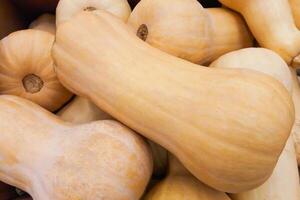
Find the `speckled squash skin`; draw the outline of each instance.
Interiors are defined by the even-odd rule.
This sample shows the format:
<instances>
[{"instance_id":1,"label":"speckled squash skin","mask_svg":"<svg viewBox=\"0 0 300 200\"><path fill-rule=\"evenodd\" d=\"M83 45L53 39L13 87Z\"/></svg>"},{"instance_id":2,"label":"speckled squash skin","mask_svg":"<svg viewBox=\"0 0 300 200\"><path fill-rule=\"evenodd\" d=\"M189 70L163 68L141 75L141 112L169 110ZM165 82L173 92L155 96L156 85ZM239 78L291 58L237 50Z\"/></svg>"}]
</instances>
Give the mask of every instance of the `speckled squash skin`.
<instances>
[{"instance_id":1,"label":"speckled squash skin","mask_svg":"<svg viewBox=\"0 0 300 200\"><path fill-rule=\"evenodd\" d=\"M138 200L143 193L151 175L152 171L152 160L148 147L140 136L116 121L107 120L78 125L74 125L63 121L56 116L37 105L27 100L14 96L2 95L0 98L0 117L3 119L0 123L0 129L1 133L0 140L0 180L22 189L30 194L34 199L53 200L68 200L72 199L91 200L113 199L118 200ZM18 126L10 126L15 123L18 118Z\"/></svg>"},{"instance_id":2,"label":"speckled squash skin","mask_svg":"<svg viewBox=\"0 0 300 200\"><path fill-rule=\"evenodd\" d=\"M56 40L52 53L57 65L56 71L61 82L72 91L81 96L85 96L110 115L148 138L161 145L175 155L191 173L206 184L221 191L232 192L240 192L257 187L269 178L273 170L289 136L294 120L294 109L291 97L282 84L273 78L258 72L239 69L215 69L199 66L167 54L152 47L138 38L123 21L104 11L98 11L94 13L83 12L57 28ZM81 42L78 38L85 38L85 43ZM105 51L100 50L105 46Z\"/></svg>"}]
</instances>

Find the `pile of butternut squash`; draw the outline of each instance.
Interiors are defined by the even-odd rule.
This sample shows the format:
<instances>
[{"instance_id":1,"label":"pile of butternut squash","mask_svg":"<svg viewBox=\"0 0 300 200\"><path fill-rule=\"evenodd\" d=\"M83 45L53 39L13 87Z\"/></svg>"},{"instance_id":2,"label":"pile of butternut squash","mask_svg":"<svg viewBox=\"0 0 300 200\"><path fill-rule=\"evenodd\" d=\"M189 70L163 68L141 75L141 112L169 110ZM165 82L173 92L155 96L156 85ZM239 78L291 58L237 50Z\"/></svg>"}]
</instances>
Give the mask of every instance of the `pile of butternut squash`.
<instances>
[{"instance_id":1,"label":"pile of butternut squash","mask_svg":"<svg viewBox=\"0 0 300 200\"><path fill-rule=\"evenodd\" d=\"M0 120L0 199L67 200L292 200L300 200L300 186L298 166L300 162L300 87L296 69L300 66L300 0L221 0L217 1L201 0L58 0L16 2L3 0L0 5ZM28 12L42 14L32 21ZM52 8L56 8L55 13L42 13ZM208 3L222 7L207 8Z\"/></svg>"}]
</instances>

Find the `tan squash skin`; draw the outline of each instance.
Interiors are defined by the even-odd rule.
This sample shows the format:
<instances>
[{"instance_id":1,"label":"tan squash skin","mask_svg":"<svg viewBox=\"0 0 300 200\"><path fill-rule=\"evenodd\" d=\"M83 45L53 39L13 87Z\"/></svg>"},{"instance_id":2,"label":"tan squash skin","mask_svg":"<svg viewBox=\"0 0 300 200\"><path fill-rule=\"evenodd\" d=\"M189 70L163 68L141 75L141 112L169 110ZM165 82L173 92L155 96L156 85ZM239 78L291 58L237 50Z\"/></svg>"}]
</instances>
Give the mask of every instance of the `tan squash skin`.
<instances>
[{"instance_id":1,"label":"tan squash skin","mask_svg":"<svg viewBox=\"0 0 300 200\"><path fill-rule=\"evenodd\" d=\"M262 185L256 189L232 195L233 200L300 200L299 176L296 155L293 140L293 136L291 135L280 157L271 177ZM292 77L289 68L279 55L267 49L261 48L248 48L231 52L222 56L211 64L211 67L234 68L242 68L260 71L274 77L278 80L292 93Z\"/></svg>"},{"instance_id":2,"label":"tan squash skin","mask_svg":"<svg viewBox=\"0 0 300 200\"><path fill-rule=\"evenodd\" d=\"M46 31L50 33L55 34L56 29L55 22L55 16L51 14L44 14L40 16L34 21L30 24L29 28L33 29Z\"/></svg>"},{"instance_id":3,"label":"tan squash skin","mask_svg":"<svg viewBox=\"0 0 300 200\"><path fill-rule=\"evenodd\" d=\"M111 116L100 109L94 104L87 99L86 98L78 97L78 96L57 113L57 115L61 117L63 120L77 124L85 123L90 122L97 120L103 120L112 119L112 117Z\"/></svg>"},{"instance_id":4,"label":"tan squash skin","mask_svg":"<svg viewBox=\"0 0 300 200\"><path fill-rule=\"evenodd\" d=\"M58 109L71 98L72 94L62 86L58 79L54 70L54 63L51 54L51 50L54 40L54 35L44 31L28 29L15 32L6 37L0 41L0 94L5 94L16 95L30 100L53 112Z\"/></svg>"},{"instance_id":5,"label":"tan squash skin","mask_svg":"<svg viewBox=\"0 0 300 200\"><path fill-rule=\"evenodd\" d=\"M25 27L25 25L24 21L18 12L13 5L12 6L11 0L1 0L0 3L0 39L1 39L6 36L10 33L21 29Z\"/></svg>"},{"instance_id":6,"label":"tan squash skin","mask_svg":"<svg viewBox=\"0 0 300 200\"><path fill-rule=\"evenodd\" d=\"M65 121L74 123L79 124L90 122L97 120L103 120L112 119L112 117L97 107L97 106L87 99L82 97L77 96L73 100L57 113L58 116ZM166 171L167 165L167 151L163 148L150 140L146 140L149 144L153 157L153 177L160 177L164 175Z\"/></svg>"},{"instance_id":7,"label":"tan squash skin","mask_svg":"<svg viewBox=\"0 0 300 200\"><path fill-rule=\"evenodd\" d=\"M60 80L66 86L78 95L87 97L103 110L131 128L164 147L180 159L184 166L203 182L219 190L229 192L238 192L251 189L263 183L270 176L280 154L283 149L294 122L294 110L292 101L288 92L278 81L261 73L235 69L212 69L193 64L186 61L167 54L152 47L135 36L123 22L105 11L96 11L97 15L89 12L84 12L58 27L53 52L53 56L57 64L56 71ZM81 42L78 38L85 38L85 42Z\"/></svg>"},{"instance_id":8,"label":"tan squash skin","mask_svg":"<svg viewBox=\"0 0 300 200\"><path fill-rule=\"evenodd\" d=\"M293 93L292 95L295 107L295 123L292 130L292 135L293 133L295 145L297 158L298 164L300 167L300 88L296 73L296 70L292 70L291 68L291 71L293 79Z\"/></svg>"},{"instance_id":9,"label":"tan squash skin","mask_svg":"<svg viewBox=\"0 0 300 200\"><path fill-rule=\"evenodd\" d=\"M131 12L131 10L130 6L127 1L128 0L60 0L56 9L56 25L58 25L68 20L73 17L78 13L84 10L89 11L98 10L105 10L117 16L125 22L126 22Z\"/></svg>"},{"instance_id":10,"label":"tan squash skin","mask_svg":"<svg viewBox=\"0 0 300 200\"><path fill-rule=\"evenodd\" d=\"M32 102L14 96L2 95L0 98L0 118L1 116L0 129L1 133L0 138L0 179L7 183L18 187L27 192L32 196L34 200L100 200L104 199L125 200L138 200L142 194L149 180L152 170L152 163L151 156L145 143L137 134L115 121L98 121L91 123L80 125L73 125L69 123L65 123L53 114L48 112ZM17 119L19 124L14 124Z\"/></svg>"},{"instance_id":11,"label":"tan squash skin","mask_svg":"<svg viewBox=\"0 0 300 200\"><path fill-rule=\"evenodd\" d=\"M294 18L294 20L299 30L300 28L300 1L298 0L289 0L289 1L292 11Z\"/></svg>"},{"instance_id":12,"label":"tan squash skin","mask_svg":"<svg viewBox=\"0 0 300 200\"><path fill-rule=\"evenodd\" d=\"M253 39L242 18L237 14L227 9L221 8L204 9L197 0L141 0L133 11L128 20L128 24L132 27L133 31L143 40L155 47L168 53L195 63L205 63L213 60L223 54L230 51L246 47L252 46Z\"/></svg>"},{"instance_id":13,"label":"tan squash skin","mask_svg":"<svg viewBox=\"0 0 300 200\"><path fill-rule=\"evenodd\" d=\"M300 64L300 58L294 58L299 55L300 51L300 32L295 25L290 7L288 0L220 0L224 5L241 13L244 17L248 25L254 36L260 45L261 46L272 50L279 54L287 63L288 65L292 65L296 67Z\"/></svg>"},{"instance_id":14,"label":"tan squash skin","mask_svg":"<svg viewBox=\"0 0 300 200\"><path fill-rule=\"evenodd\" d=\"M170 164L168 176L162 181L156 184L145 196L144 200L230 200L230 198L224 193L213 189L205 185L198 180L190 174L174 156L169 155L170 159Z\"/></svg>"}]
</instances>

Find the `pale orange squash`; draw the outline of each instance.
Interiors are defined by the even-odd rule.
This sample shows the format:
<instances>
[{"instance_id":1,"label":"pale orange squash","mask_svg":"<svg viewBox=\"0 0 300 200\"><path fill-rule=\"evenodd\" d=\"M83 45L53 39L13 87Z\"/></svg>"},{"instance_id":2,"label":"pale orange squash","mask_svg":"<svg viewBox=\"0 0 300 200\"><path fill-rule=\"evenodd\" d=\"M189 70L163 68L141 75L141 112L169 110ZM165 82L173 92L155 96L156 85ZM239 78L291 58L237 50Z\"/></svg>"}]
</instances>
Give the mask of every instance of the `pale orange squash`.
<instances>
[{"instance_id":1,"label":"pale orange squash","mask_svg":"<svg viewBox=\"0 0 300 200\"><path fill-rule=\"evenodd\" d=\"M128 20L128 24L130 25L137 36L151 45L175 56L197 63L203 63L210 62L224 53L241 48L252 46L252 37L246 25L241 16L225 8L218 8L204 9L197 0L141 0L134 9Z\"/></svg>"},{"instance_id":2,"label":"pale orange squash","mask_svg":"<svg viewBox=\"0 0 300 200\"><path fill-rule=\"evenodd\" d=\"M174 156L169 155L169 169L168 176L163 180L157 183L145 196L144 200L230 200L230 198L224 193L213 189L205 185L198 180L190 174Z\"/></svg>"},{"instance_id":3,"label":"pale orange squash","mask_svg":"<svg viewBox=\"0 0 300 200\"><path fill-rule=\"evenodd\" d=\"M0 3L0 39L1 39L6 36L10 33L21 29L25 27L25 23L21 16L17 10L12 4L10 0L1 0Z\"/></svg>"},{"instance_id":4,"label":"pale orange squash","mask_svg":"<svg viewBox=\"0 0 300 200\"><path fill-rule=\"evenodd\" d=\"M71 98L72 94L62 86L58 79L54 70L54 63L51 55L51 51L54 40L54 35L44 31L28 29L15 32L6 37L0 41L0 94L5 94L16 95L30 100L53 112L58 109Z\"/></svg>"},{"instance_id":5,"label":"pale orange squash","mask_svg":"<svg viewBox=\"0 0 300 200\"><path fill-rule=\"evenodd\" d=\"M94 13L83 12L67 22L57 27L56 39L52 53L56 63L56 72L61 82L68 88L77 94L88 98L107 113L146 137L163 146L177 157L189 171L204 183L219 190L229 192L239 192L257 187L269 178L283 149L294 122L294 109L291 97L283 85L278 81L271 77L258 72L238 69L213 69L200 66L175 57L154 48L139 39L123 21L104 11L98 11ZM83 43L80 38L85 38Z\"/></svg>"},{"instance_id":6,"label":"pale orange squash","mask_svg":"<svg viewBox=\"0 0 300 200\"><path fill-rule=\"evenodd\" d=\"M289 0L289 1L292 11L294 18L294 20L299 30L300 28L300 1L298 0Z\"/></svg>"},{"instance_id":7,"label":"pale orange squash","mask_svg":"<svg viewBox=\"0 0 300 200\"><path fill-rule=\"evenodd\" d=\"M244 17L250 29L258 42L261 46L272 50L279 54L287 63L288 65L292 65L296 68L300 63L300 56L298 57L300 53L300 32L296 27L288 0L220 0L224 5L241 13Z\"/></svg>"},{"instance_id":8,"label":"pale orange squash","mask_svg":"<svg viewBox=\"0 0 300 200\"><path fill-rule=\"evenodd\" d=\"M287 143L271 176L264 184L257 188L252 190L232 195L230 196L235 200L267 200L271 199L282 200L299 200L300 198L299 177L296 154L293 139L293 135L291 135ZM211 67L232 68L242 68L260 71L274 77L279 81L292 93L292 77L289 68L284 61L279 55L267 49L259 48L248 48L231 52L222 56L211 64Z\"/></svg>"},{"instance_id":9,"label":"pale orange squash","mask_svg":"<svg viewBox=\"0 0 300 200\"><path fill-rule=\"evenodd\" d=\"M110 120L102 121L79 125L64 122L53 114L43 109L39 106L27 100L15 96L3 95L0 98L0 128L1 132L0 139L0 180L15 186L27 192L36 200L73 200L77 199L86 200L104 199L125 200L138 200L142 194L149 180L152 170L152 164L151 155L144 141L135 133L118 122ZM11 124L17 124L12 127Z\"/></svg>"},{"instance_id":10,"label":"pale orange squash","mask_svg":"<svg viewBox=\"0 0 300 200\"><path fill-rule=\"evenodd\" d=\"M40 16L30 24L29 28L33 29L46 31L50 33L55 34L56 29L55 22L55 16L51 14L44 14Z\"/></svg>"},{"instance_id":11,"label":"pale orange squash","mask_svg":"<svg viewBox=\"0 0 300 200\"><path fill-rule=\"evenodd\" d=\"M131 12L131 9L127 1L128 0L108 0L110 1L104 0L106 1L100 0L60 0L58 5L56 9L56 24L58 25L68 20L74 16L81 11L91 11L101 9L101 10L105 10L117 16L124 21L128 21L127 20Z\"/></svg>"}]
</instances>

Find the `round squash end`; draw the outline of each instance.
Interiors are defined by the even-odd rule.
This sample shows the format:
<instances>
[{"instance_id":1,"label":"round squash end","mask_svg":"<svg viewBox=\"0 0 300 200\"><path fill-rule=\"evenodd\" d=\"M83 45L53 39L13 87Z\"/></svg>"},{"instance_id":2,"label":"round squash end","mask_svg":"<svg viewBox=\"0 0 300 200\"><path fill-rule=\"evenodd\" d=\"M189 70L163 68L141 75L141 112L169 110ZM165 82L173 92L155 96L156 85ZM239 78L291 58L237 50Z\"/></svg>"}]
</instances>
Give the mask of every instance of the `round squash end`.
<instances>
[{"instance_id":1,"label":"round squash end","mask_svg":"<svg viewBox=\"0 0 300 200\"><path fill-rule=\"evenodd\" d=\"M44 84L43 80L38 76L34 74L29 74L25 76L22 81L24 89L26 90L26 92L34 94L35 93L39 92L42 88Z\"/></svg>"}]
</instances>

